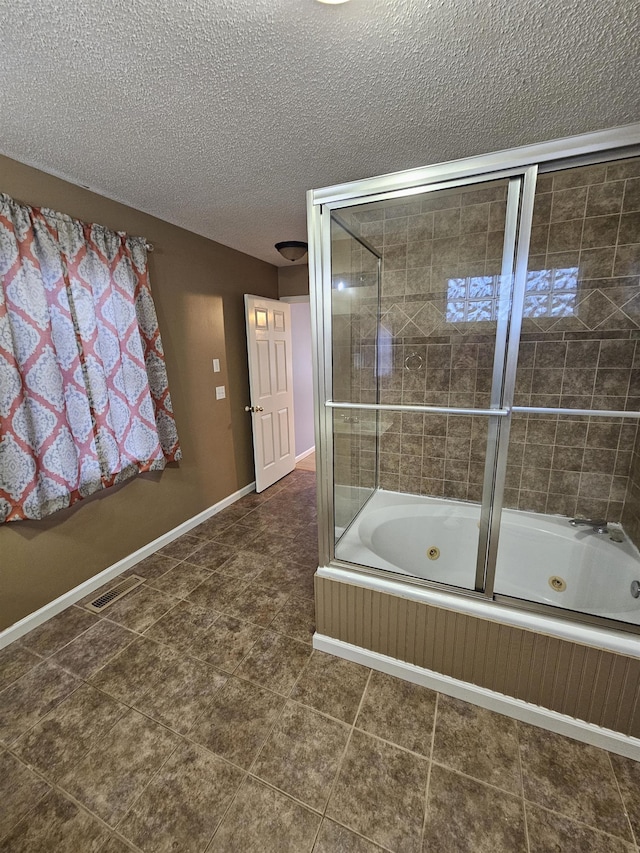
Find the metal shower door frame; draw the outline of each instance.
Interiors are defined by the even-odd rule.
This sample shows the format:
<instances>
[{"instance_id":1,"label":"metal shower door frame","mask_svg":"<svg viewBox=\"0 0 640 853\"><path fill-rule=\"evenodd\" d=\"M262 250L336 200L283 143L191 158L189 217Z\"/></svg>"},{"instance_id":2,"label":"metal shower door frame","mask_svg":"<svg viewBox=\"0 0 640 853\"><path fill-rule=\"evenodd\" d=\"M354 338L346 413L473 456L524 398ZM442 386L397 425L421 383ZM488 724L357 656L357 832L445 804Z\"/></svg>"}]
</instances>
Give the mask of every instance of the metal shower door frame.
<instances>
[{"instance_id":1,"label":"metal shower door frame","mask_svg":"<svg viewBox=\"0 0 640 853\"><path fill-rule=\"evenodd\" d=\"M510 191L518 180L517 203L512 195L506 218L502 274L503 282L511 241L515 250L511 255L513 275L510 316L497 330L490 410L424 406L368 404L367 409L488 416L490 423L481 512L475 591L398 574L393 575L405 581L462 595L494 600L494 586L512 412L542 413L548 410L513 405L516 374L525 291L535 188L539 166L546 171L635 156L640 142L640 122L628 126L421 168L307 192L310 286L313 322L312 331L315 377L316 442L321 467L318 472L319 542L320 565L354 570L354 565L336 559L333 536L333 473L332 410L340 408L359 409L365 405L334 402L332 396L331 330L331 267L330 217L332 211L386 199L404 199L431 191L509 178ZM567 413L640 418L640 412L611 412L567 410ZM357 570L387 578L392 573L357 565ZM553 409L549 413L561 414L565 410Z\"/></svg>"},{"instance_id":2,"label":"metal shower door frame","mask_svg":"<svg viewBox=\"0 0 640 853\"><path fill-rule=\"evenodd\" d=\"M333 410L388 411L486 417L488 421L487 442L474 589L463 589L425 580L425 584L440 589L444 587L485 597L489 578L492 593L495 570L487 561L492 538L499 535L500 513L494 511L496 490L501 429L500 422L510 414L502 402L506 354L511 319L510 310L512 289L516 286L516 249L518 226L523 205L522 190L528 176L528 185L535 186L536 167L514 169L456 177L448 175L445 181L440 175L433 183L398 191L332 201L321 205L310 203L310 249L312 228L320 239L320 257L314 252L309 262L322 285L314 288L312 303L314 307L314 325L318 333L313 345L318 348L317 357L318 369L316 387L316 445L319 449L320 466L318 480L320 565L344 565L335 557L335 540L329 533L334 527L335 512L333 482ZM456 189L507 179L508 185L498 318L495 342L491 396L489 409L448 406L430 406L350 403L335 401L333 397L331 274L331 217L342 209L380 200L395 199L447 189ZM526 281L526 251L524 277L520 285L523 293ZM378 275L378 290L382 280Z\"/></svg>"},{"instance_id":3,"label":"metal shower door frame","mask_svg":"<svg viewBox=\"0 0 640 853\"><path fill-rule=\"evenodd\" d=\"M376 258L377 292L377 299L376 316L380 317L381 303L381 291L382 257L381 253L363 237L355 233L334 211L330 211L329 215L328 230L334 223L372 255ZM379 472L380 465L379 456L380 434L379 430L380 416L380 390L379 385L376 381L376 404L360 404L349 408L374 411L376 418L374 484L371 494L357 512L357 516L379 487ZM376 323L374 366L374 376L378 376L379 342L379 325ZM329 358L328 377L331 387L333 383L333 364ZM328 323L332 325L332 296L328 300ZM331 516L335 519L335 507L332 502L335 495L335 489L331 488L331 495L332 503ZM333 413L331 419L331 447L333 456ZM329 281L332 282L331 256L329 262ZM336 542L334 537L331 544L334 556ZM340 408L340 406L329 405L328 401L325 405L329 408ZM335 467L332 460L332 473L335 478ZM328 355L332 355L332 348L328 348ZM330 286L329 295L333 291Z\"/></svg>"}]
</instances>

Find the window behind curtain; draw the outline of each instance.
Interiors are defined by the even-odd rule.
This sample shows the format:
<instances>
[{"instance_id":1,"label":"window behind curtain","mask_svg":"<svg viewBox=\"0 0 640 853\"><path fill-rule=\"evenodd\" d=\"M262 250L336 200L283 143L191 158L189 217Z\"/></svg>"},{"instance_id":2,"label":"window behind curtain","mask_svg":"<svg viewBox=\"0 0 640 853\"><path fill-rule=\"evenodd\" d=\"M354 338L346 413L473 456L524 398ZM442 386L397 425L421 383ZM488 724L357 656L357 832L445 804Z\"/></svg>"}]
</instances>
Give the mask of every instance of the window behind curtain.
<instances>
[{"instance_id":1,"label":"window behind curtain","mask_svg":"<svg viewBox=\"0 0 640 853\"><path fill-rule=\"evenodd\" d=\"M27 207L0 193L0 521L40 519L89 495L143 471L158 470L181 456L169 392L161 339L150 289L145 239L75 220L50 210Z\"/></svg>"}]
</instances>

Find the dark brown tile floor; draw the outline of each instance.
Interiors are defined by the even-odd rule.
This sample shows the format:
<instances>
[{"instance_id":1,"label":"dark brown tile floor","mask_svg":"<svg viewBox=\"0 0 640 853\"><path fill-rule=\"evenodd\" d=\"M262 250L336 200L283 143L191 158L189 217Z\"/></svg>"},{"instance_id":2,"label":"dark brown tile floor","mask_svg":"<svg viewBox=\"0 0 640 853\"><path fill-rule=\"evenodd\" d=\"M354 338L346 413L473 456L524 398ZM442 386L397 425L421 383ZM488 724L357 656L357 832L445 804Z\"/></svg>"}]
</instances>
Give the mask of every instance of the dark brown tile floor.
<instances>
[{"instance_id":1,"label":"dark brown tile floor","mask_svg":"<svg viewBox=\"0 0 640 853\"><path fill-rule=\"evenodd\" d=\"M297 471L262 495L249 495L135 567L146 583L98 617L75 605L0 653L0 852L43 852L207 851L211 853L381 853L515 853L619 853L635 851L640 834L640 764L321 653L312 653L313 575L316 565L314 473Z\"/></svg>"}]
</instances>

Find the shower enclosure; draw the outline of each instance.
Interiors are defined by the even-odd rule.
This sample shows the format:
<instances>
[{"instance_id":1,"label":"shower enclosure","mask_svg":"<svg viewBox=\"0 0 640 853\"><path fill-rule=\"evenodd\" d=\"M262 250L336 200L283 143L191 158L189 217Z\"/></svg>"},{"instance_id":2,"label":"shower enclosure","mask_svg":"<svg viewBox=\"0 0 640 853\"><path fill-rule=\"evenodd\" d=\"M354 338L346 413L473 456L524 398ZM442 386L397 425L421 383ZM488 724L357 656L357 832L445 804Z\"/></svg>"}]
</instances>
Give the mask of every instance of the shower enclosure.
<instances>
[{"instance_id":1,"label":"shower enclosure","mask_svg":"<svg viewBox=\"0 0 640 853\"><path fill-rule=\"evenodd\" d=\"M419 169L309 193L310 250L317 380L320 564L447 593L631 631L640 631L640 174L640 133L637 125L575 139Z\"/></svg>"}]
</instances>

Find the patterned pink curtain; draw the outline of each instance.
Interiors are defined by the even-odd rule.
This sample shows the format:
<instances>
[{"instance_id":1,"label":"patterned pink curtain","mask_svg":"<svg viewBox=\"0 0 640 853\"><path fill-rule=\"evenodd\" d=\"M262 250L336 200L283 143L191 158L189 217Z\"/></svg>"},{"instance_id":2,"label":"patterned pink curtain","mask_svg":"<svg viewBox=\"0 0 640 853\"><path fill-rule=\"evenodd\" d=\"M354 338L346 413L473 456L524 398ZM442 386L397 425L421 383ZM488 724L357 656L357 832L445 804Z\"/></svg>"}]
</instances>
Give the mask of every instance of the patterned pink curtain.
<instances>
[{"instance_id":1,"label":"patterned pink curtain","mask_svg":"<svg viewBox=\"0 0 640 853\"><path fill-rule=\"evenodd\" d=\"M150 291L145 240L78 221L53 211L27 207L0 193L0 521L40 519L91 494L143 471L159 470L181 457L172 409L157 318Z\"/></svg>"}]
</instances>

